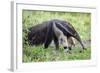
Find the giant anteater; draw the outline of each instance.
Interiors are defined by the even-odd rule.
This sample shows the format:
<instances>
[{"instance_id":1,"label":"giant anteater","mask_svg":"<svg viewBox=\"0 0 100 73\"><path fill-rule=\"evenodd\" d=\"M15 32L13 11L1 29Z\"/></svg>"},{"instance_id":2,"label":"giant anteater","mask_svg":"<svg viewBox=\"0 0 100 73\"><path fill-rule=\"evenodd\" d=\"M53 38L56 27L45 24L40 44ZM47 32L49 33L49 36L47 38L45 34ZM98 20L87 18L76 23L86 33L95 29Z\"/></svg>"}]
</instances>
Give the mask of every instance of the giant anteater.
<instances>
[{"instance_id":1,"label":"giant anteater","mask_svg":"<svg viewBox=\"0 0 100 73\"><path fill-rule=\"evenodd\" d=\"M56 47L56 49L58 49L60 44L62 44L64 48L65 49L69 47L68 44L68 39L65 38L67 37L68 38L72 37L76 39L81 44L82 48L82 49L86 49L85 48L78 33L70 23L66 21L57 19L53 19L48 21L42 22L42 23L35 26L30 27L29 29L28 36L28 40L31 46L32 45L36 45L43 44L44 46L44 48L48 48L48 47L52 41L53 40ZM63 43L60 43L61 42Z\"/></svg>"}]
</instances>

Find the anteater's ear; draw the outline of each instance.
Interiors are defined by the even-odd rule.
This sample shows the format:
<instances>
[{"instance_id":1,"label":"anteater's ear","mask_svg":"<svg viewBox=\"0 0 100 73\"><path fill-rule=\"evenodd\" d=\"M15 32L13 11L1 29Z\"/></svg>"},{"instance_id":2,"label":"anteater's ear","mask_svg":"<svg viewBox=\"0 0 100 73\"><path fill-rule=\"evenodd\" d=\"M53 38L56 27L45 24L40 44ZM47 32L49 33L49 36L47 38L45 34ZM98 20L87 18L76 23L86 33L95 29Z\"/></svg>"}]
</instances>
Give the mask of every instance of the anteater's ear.
<instances>
[{"instance_id":1,"label":"anteater's ear","mask_svg":"<svg viewBox=\"0 0 100 73\"><path fill-rule=\"evenodd\" d=\"M47 27L46 36L44 46L46 48L48 48L49 45L52 41L53 35L53 31L52 24L49 24Z\"/></svg>"}]
</instances>

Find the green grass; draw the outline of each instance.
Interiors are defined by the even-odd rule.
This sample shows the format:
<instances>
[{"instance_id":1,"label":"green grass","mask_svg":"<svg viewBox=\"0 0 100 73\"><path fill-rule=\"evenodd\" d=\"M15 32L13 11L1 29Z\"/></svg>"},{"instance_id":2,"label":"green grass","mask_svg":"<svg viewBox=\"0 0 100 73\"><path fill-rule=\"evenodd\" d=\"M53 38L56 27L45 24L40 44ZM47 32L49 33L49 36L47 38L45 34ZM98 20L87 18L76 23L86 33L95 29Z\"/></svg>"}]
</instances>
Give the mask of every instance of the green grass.
<instances>
[{"instance_id":1,"label":"green grass","mask_svg":"<svg viewBox=\"0 0 100 73\"><path fill-rule=\"evenodd\" d=\"M70 52L72 53L64 52L64 50L65 49L61 48L58 50L54 50L54 48L50 48L50 47L46 49L42 48L44 47L42 46L33 47L35 46L31 47L33 46L25 48L24 47L23 54L24 54L23 57L23 62L38 62L53 61L60 61L75 60L86 60L91 58L91 53L90 48L87 48L87 50L84 50L84 51L80 53L80 48L75 48Z\"/></svg>"},{"instance_id":2,"label":"green grass","mask_svg":"<svg viewBox=\"0 0 100 73\"><path fill-rule=\"evenodd\" d=\"M36 46L30 46L28 45L27 36L27 32L24 31L25 30L27 30L27 28L31 27L43 22L44 21L50 20L53 19L59 19L64 20L69 22L73 25L80 35L80 36L82 39L83 40L90 40L91 38L91 15L90 13L86 13L72 12L58 12L42 11L35 11L27 10L23 10L22 15L23 31L23 35L22 39L23 37L23 62L39 62L54 61L75 60L81 60L90 59L91 57L91 48L89 47L87 47L87 50L86 50L81 53L80 52L79 53L80 49L79 47L75 48L73 48L73 51L72 49L71 54L67 53L64 52L63 48L58 49L60 50L55 50L55 48L50 47L46 49L43 48L43 45L38 46L34 47ZM89 45L90 47L90 44Z\"/></svg>"}]
</instances>

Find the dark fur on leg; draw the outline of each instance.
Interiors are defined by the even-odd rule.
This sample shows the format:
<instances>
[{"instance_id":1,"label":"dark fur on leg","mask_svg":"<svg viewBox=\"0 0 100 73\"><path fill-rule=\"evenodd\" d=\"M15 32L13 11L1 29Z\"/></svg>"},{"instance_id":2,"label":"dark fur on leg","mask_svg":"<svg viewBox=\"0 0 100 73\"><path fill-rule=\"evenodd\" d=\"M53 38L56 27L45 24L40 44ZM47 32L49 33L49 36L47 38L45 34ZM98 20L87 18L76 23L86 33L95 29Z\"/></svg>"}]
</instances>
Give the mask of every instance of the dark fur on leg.
<instances>
[{"instance_id":1,"label":"dark fur on leg","mask_svg":"<svg viewBox=\"0 0 100 73\"><path fill-rule=\"evenodd\" d=\"M54 42L56 46L57 51L59 48L59 42L57 37L55 35L54 38Z\"/></svg>"}]
</instances>

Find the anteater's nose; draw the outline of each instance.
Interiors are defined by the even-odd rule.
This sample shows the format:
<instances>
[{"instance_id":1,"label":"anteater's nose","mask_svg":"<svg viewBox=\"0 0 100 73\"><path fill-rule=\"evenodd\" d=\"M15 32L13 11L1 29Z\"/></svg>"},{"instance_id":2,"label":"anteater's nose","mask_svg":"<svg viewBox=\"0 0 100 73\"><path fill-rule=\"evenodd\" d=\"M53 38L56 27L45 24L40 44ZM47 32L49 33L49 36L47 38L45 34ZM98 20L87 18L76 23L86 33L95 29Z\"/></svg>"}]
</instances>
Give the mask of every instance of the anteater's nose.
<instances>
[{"instance_id":1,"label":"anteater's nose","mask_svg":"<svg viewBox=\"0 0 100 73\"><path fill-rule=\"evenodd\" d=\"M64 49L67 49L67 46L65 46Z\"/></svg>"}]
</instances>

